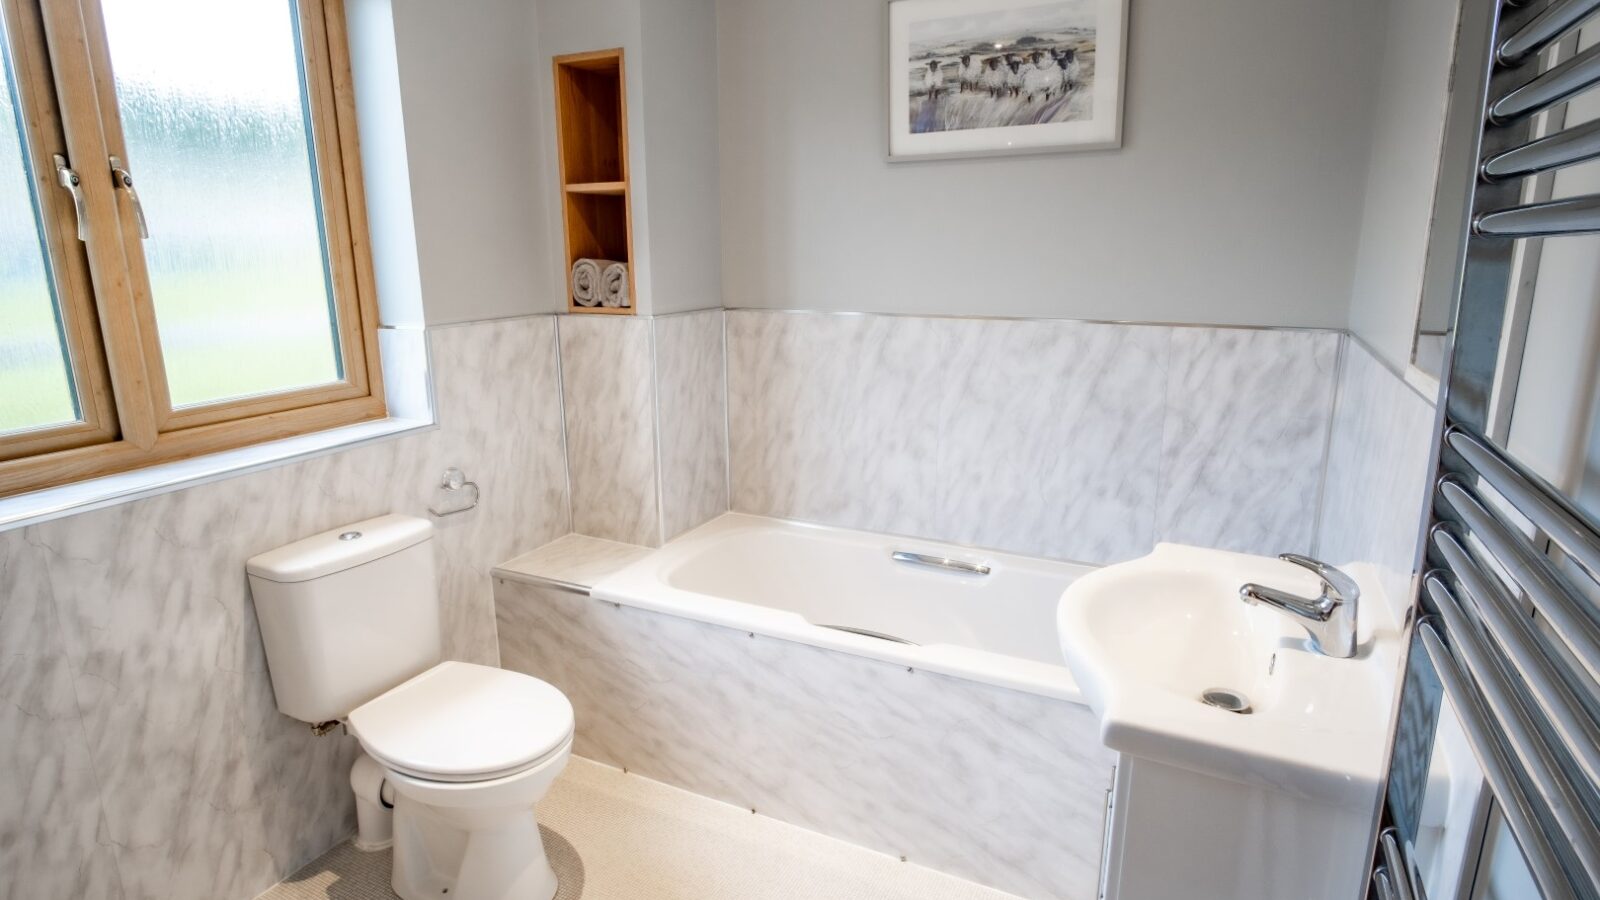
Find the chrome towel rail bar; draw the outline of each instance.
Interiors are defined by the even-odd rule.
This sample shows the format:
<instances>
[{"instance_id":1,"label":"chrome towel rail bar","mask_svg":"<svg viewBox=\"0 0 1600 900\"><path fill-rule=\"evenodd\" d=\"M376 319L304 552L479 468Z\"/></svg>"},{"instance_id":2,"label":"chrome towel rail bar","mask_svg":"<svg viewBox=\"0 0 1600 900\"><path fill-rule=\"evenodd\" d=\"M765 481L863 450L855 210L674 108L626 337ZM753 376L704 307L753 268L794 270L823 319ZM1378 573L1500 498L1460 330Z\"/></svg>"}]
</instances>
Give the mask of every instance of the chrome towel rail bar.
<instances>
[{"instance_id":1,"label":"chrome towel rail bar","mask_svg":"<svg viewBox=\"0 0 1600 900\"><path fill-rule=\"evenodd\" d=\"M1530 116L1571 98L1600 82L1600 46L1590 48L1507 93L1489 107L1489 120L1497 125Z\"/></svg>"},{"instance_id":2,"label":"chrome towel rail bar","mask_svg":"<svg viewBox=\"0 0 1600 900\"><path fill-rule=\"evenodd\" d=\"M1381 866L1374 872L1373 879L1374 887L1379 900L1401 900L1393 888L1387 867Z\"/></svg>"},{"instance_id":3,"label":"chrome towel rail bar","mask_svg":"<svg viewBox=\"0 0 1600 900\"><path fill-rule=\"evenodd\" d=\"M1447 453L1435 489L1436 522L1428 532L1428 548L1438 567L1422 581L1427 607L1437 615L1419 627L1419 636L1545 900L1600 897L1600 613L1572 579L1600 564L1600 537L1592 521L1496 447L1453 422L1440 437ZM1513 519L1513 510L1557 545L1571 549L1572 573L1563 571ZM1530 617L1521 600L1526 599L1540 620ZM1390 862L1386 867L1392 879L1398 869Z\"/></svg>"},{"instance_id":4,"label":"chrome towel rail bar","mask_svg":"<svg viewBox=\"0 0 1600 900\"><path fill-rule=\"evenodd\" d=\"M1577 197L1487 211L1476 218L1473 224L1474 231L1478 236L1514 238L1571 236L1600 232L1600 194Z\"/></svg>"},{"instance_id":5,"label":"chrome towel rail bar","mask_svg":"<svg viewBox=\"0 0 1600 900\"><path fill-rule=\"evenodd\" d=\"M1446 445L1462 457L1473 472L1530 519L1534 525L1552 538L1596 579L1600 579L1600 540L1595 539L1600 527L1537 477L1462 428L1454 426L1445 433Z\"/></svg>"},{"instance_id":6,"label":"chrome towel rail bar","mask_svg":"<svg viewBox=\"0 0 1600 900\"><path fill-rule=\"evenodd\" d=\"M1600 678L1600 628L1582 610L1587 604L1554 568L1549 559L1535 551L1525 536L1514 531L1491 512L1454 476L1446 476L1438 485L1438 493L1519 587L1528 595L1537 611L1549 620L1558 636L1567 646L1592 679Z\"/></svg>"},{"instance_id":7,"label":"chrome towel rail bar","mask_svg":"<svg viewBox=\"0 0 1600 900\"><path fill-rule=\"evenodd\" d=\"M1581 773L1573 772L1570 763L1558 757L1558 751L1544 740L1538 722L1509 678L1499 669L1479 633L1441 577L1435 572L1426 579L1427 590L1446 623L1456 655L1477 686L1488 715L1526 773L1540 806L1569 841L1573 853L1591 884L1600 885L1600 833L1585 807L1585 798L1579 796Z\"/></svg>"},{"instance_id":8,"label":"chrome towel rail bar","mask_svg":"<svg viewBox=\"0 0 1600 900\"><path fill-rule=\"evenodd\" d=\"M1542 50L1559 39L1568 31L1600 9L1600 0L1557 0L1501 43L1496 54L1498 62L1504 65L1516 65L1529 56Z\"/></svg>"},{"instance_id":9,"label":"chrome towel rail bar","mask_svg":"<svg viewBox=\"0 0 1600 900\"><path fill-rule=\"evenodd\" d=\"M1488 724L1482 703L1453 654L1446 646L1431 622L1423 622L1418 629L1423 646L1459 718L1463 730L1495 797L1500 803L1507 823L1523 854L1543 900L1579 900L1533 807L1517 778L1507 752Z\"/></svg>"},{"instance_id":10,"label":"chrome towel rail bar","mask_svg":"<svg viewBox=\"0 0 1600 900\"><path fill-rule=\"evenodd\" d=\"M1557 653L1496 578L1489 574L1449 530L1438 526L1432 531L1432 544L1449 567L1486 630L1532 690L1535 699L1566 746L1591 782L1600 783L1600 734L1595 699L1577 671L1557 663Z\"/></svg>"},{"instance_id":11,"label":"chrome towel rail bar","mask_svg":"<svg viewBox=\"0 0 1600 900\"><path fill-rule=\"evenodd\" d=\"M1593 120L1509 149L1491 156L1482 163L1481 173L1486 179L1495 180L1523 177L1587 161L1600 155L1600 120Z\"/></svg>"},{"instance_id":12,"label":"chrome towel rail bar","mask_svg":"<svg viewBox=\"0 0 1600 900\"><path fill-rule=\"evenodd\" d=\"M1383 861L1383 867L1390 873L1391 889L1397 900L1425 900L1424 888L1414 879L1412 870L1400 849L1394 828L1388 828L1380 835L1379 846Z\"/></svg>"}]
</instances>

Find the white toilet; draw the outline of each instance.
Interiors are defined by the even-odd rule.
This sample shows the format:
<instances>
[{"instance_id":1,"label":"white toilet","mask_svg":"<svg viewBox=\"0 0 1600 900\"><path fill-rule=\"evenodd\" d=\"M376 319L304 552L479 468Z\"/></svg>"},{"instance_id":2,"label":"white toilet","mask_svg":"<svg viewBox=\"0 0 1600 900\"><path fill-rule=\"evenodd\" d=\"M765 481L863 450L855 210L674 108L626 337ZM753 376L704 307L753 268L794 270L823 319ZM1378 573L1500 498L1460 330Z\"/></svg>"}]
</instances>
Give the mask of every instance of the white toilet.
<instances>
[{"instance_id":1,"label":"white toilet","mask_svg":"<svg viewBox=\"0 0 1600 900\"><path fill-rule=\"evenodd\" d=\"M571 751L575 715L566 697L556 688L524 674L460 662L441 662L441 633L430 523L416 518L390 514L326 532L250 559L247 568L278 707L286 715L315 724L343 721L382 771L393 797L393 889L405 900L551 900L558 886L541 841L534 806L565 766Z\"/></svg>"}]
</instances>

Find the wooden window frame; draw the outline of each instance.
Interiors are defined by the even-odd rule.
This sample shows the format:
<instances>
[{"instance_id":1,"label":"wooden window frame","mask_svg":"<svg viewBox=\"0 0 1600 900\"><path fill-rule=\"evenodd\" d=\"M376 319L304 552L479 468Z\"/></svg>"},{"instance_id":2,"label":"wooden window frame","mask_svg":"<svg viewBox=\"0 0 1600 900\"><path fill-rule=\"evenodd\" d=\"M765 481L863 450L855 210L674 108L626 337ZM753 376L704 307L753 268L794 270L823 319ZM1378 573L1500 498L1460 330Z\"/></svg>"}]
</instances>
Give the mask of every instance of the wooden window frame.
<instances>
[{"instance_id":1,"label":"wooden window frame","mask_svg":"<svg viewBox=\"0 0 1600 900\"><path fill-rule=\"evenodd\" d=\"M385 417L386 412L377 338L378 313L361 167L343 0L284 0L296 4L329 269L344 379L337 383L174 409L169 395L142 244L132 207L112 183L106 159L126 156L99 0L0 0L0 12L13 27L11 43L28 132L26 143L41 207L83 421L0 438L0 497ZM54 153L61 153L82 177L88 241L76 241L76 214L67 192L55 184Z\"/></svg>"}]
</instances>

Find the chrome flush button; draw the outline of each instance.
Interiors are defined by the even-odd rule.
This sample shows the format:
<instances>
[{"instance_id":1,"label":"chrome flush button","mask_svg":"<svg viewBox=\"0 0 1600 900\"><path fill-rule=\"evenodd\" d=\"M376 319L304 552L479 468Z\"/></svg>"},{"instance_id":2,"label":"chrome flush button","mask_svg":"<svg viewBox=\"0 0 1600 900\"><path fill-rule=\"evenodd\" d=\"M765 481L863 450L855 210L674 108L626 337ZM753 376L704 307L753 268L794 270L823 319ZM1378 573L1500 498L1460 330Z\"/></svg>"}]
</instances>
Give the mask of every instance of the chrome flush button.
<instances>
[{"instance_id":1,"label":"chrome flush button","mask_svg":"<svg viewBox=\"0 0 1600 900\"><path fill-rule=\"evenodd\" d=\"M337 538L341 541L351 541L359 539L362 537L362 533L358 531L348 531L340 534Z\"/></svg>"}]
</instances>

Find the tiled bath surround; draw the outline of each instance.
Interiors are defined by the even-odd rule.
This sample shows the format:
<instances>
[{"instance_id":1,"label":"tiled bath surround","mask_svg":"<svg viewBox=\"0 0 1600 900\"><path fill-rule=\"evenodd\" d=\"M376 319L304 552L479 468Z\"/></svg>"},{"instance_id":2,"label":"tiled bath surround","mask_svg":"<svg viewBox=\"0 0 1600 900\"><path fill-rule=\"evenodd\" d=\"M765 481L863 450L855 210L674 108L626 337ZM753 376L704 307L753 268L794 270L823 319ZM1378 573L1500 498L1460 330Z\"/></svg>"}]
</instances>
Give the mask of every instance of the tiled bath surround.
<instances>
[{"instance_id":1,"label":"tiled bath surround","mask_svg":"<svg viewBox=\"0 0 1600 900\"><path fill-rule=\"evenodd\" d=\"M577 533L638 545L659 546L658 484L651 350L651 318L570 315L559 317L563 398L567 431L567 447L572 496L572 528Z\"/></svg>"},{"instance_id":2,"label":"tiled bath surround","mask_svg":"<svg viewBox=\"0 0 1600 900\"><path fill-rule=\"evenodd\" d=\"M1260 554L1312 549L1342 336L1334 332L1110 324L1060 320L1002 320L739 311L727 313L728 379L732 508L737 511L986 546L1017 553L1103 564L1141 556L1159 541L1176 541Z\"/></svg>"},{"instance_id":3,"label":"tiled bath surround","mask_svg":"<svg viewBox=\"0 0 1600 900\"><path fill-rule=\"evenodd\" d=\"M449 656L481 662L497 660L488 569L568 531L567 458L576 496L591 465L620 453L650 486L623 495L638 509L573 519L599 531L631 522L654 544L730 506L724 466L732 470L734 508L1103 563L1138 555L1163 537L1265 552L1308 547L1331 562L1374 561L1397 597L1405 594L1425 476L1431 405L1347 339L1329 443L1336 333L732 311L726 314L730 408L723 407L723 311L617 320L589 347L627 346L645 393L619 392L632 410L586 436L574 383L576 317L541 317L429 329L440 428L0 534L0 872L0 895L247 900L350 831L349 737L320 737L276 713L242 566L249 555L326 528L389 511L423 515L443 467L459 465L484 488L479 510L436 522ZM530 593L500 609L507 664L550 652L532 622L568 615L593 643L561 663L580 707L580 751L649 771L639 755L660 761L657 777L732 800L821 781L767 731L801 741L779 722L755 722L720 752L773 753L745 782L725 783L674 755L679 735L646 708L637 738L599 708L594 685L690 668L680 652L626 630L606 631L565 605L578 597L531 601ZM906 799L902 816L845 792L849 773L833 773L834 787L770 811L835 833L958 872L1002 864L1022 873L1015 888L1078 877L1021 845L949 849L916 829L925 805L960 808L983 798ZM827 711L829 691L791 673L810 649L745 638L706 669L765 673L754 685L719 676L676 689L714 709L746 694L812 711L792 720L861 754L911 766L851 712ZM1076 831L1098 824L1102 772L1087 748L1046 759L1036 747L1020 757L1051 786L1037 802L1071 806ZM987 688L1002 728L1070 742L1088 711L1034 710L1029 697ZM567 370L568 441L564 448L556 348L558 322ZM873 688L908 689L859 660ZM974 754L1002 753L975 732L962 744ZM636 440L639 417L649 416L649 441ZM1324 444L1329 454L1316 522Z\"/></svg>"},{"instance_id":4,"label":"tiled bath surround","mask_svg":"<svg viewBox=\"0 0 1600 900\"><path fill-rule=\"evenodd\" d=\"M1114 758L1101 744L1094 713L1080 705L643 610L602 603L581 594L502 579L495 584L503 666L543 678L563 691L573 703L578 724L574 753L967 879L1029 897L1092 898L1098 878L1105 797Z\"/></svg>"},{"instance_id":5,"label":"tiled bath surround","mask_svg":"<svg viewBox=\"0 0 1600 900\"><path fill-rule=\"evenodd\" d=\"M1162 540L1256 553L1315 552L1350 563L1385 553L1382 563L1403 582L1414 544L1406 511L1419 508L1432 406L1357 342L1327 331L731 310L710 310L652 318L562 316L559 320L576 532L653 547L727 510L957 542L1044 557L1105 564L1138 557Z\"/></svg>"},{"instance_id":6,"label":"tiled bath surround","mask_svg":"<svg viewBox=\"0 0 1600 900\"><path fill-rule=\"evenodd\" d=\"M654 323L660 458L662 537L666 541L729 510L727 471L727 427L724 344L724 314L721 309L655 318Z\"/></svg>"},{"instance_id":7,"label":"tiled bath surround","mask_svg":"<svg viewBox=\"0 0 1600 900\"><path fill-rule=\"evenodd\" d=\"M1398 622L1403 620L1402 607L1409 601L1410 581L1421 530L1420 516L1426 501L1435 407L1400 376L1383 366L1361 342L1349 339L1341 372L1327 472L1317 557L1338 565L1364 561L1376 567Z\"/></svg>"},{"instance_id":8,"label":"tiled bath surround","mask_svg":"<svg viewBox=\"0 0 1600 900\"><path fill-rule=\"evenodd\" d=\"M327 528L391 511L423 516L443 468L458 465L483 487L480 508L435 522L448 656L490 664L498 661L490 567L568 530L553 316L543 316L429 330L439 429L0 534L0 844L0 898L156 898L176 900L248 900L334 844L354 827L348 777L355 742L335 732L320 739L276 710L243 568L249 556Z\"/></svg>"},{"instance_id":9,"label":"tiled bath surround","mask_svg":"<svg viewBox=\"0 0 1600 900\"><path fill-rule=\"evenodd\" d=\"M644 546L655 546L728 510L726 468L726 416L723 354L723 310L714 309L655 317L572 315L559 317L563 383L573 504L573 530L580 534Z\"/></svg>"}]
</instances>

